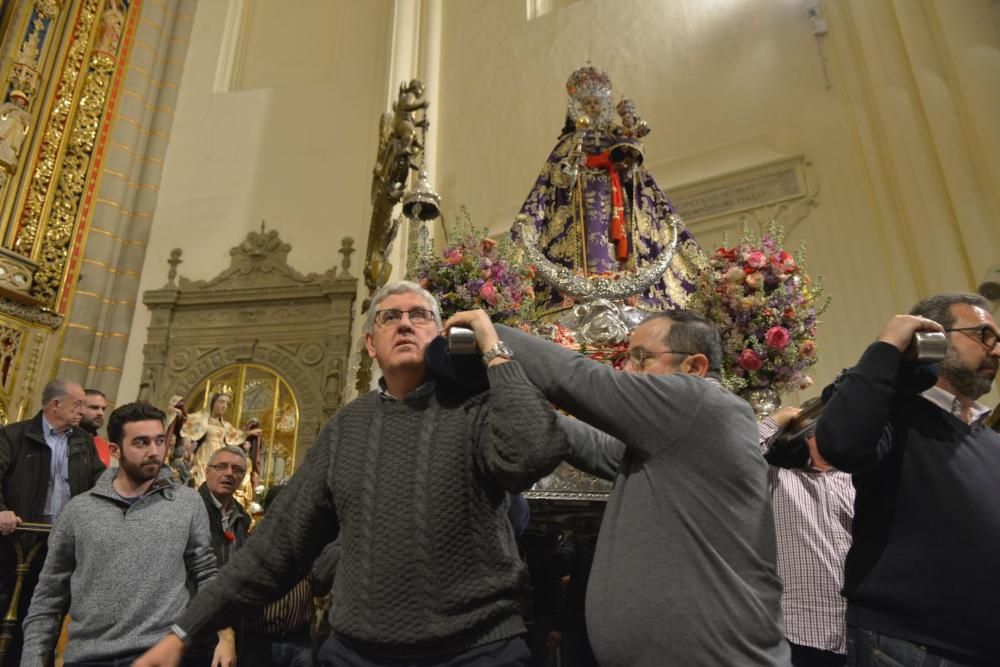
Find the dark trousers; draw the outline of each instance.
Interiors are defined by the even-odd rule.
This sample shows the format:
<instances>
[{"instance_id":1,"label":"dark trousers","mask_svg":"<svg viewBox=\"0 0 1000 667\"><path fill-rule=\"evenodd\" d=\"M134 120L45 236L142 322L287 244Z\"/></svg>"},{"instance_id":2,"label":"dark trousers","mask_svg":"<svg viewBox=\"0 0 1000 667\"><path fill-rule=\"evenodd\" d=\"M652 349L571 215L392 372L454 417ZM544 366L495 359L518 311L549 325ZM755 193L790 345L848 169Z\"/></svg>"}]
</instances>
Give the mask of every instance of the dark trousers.
<instances>
[{"instance_id":1,"label":"dark trousers","mask_svg":"<svg viewBox=\"0 0 1000 667\"><path fill-rule=\"evenodd\" d=\"M788 641L791 651L791 660L793 667L845 667L847 664L847 655L825 650L795 643Z\"/></svg>"},{"instance_id":2,"label":"dark trousers","mask_svg":"<svg viewBox=\"0 0 1000 667\"><path fill-rule=\"evenodd\" d=\"M972 660L930 647L921 645L902 639L874 632L860 627L848 626L847 631L848 655L848 664L852 667L986 667L987 663Z\"/></svg>"},{"instance_id":3,"label":"dark trousers","mask_svg":"<svg viewBox=\"0 0 1000 667\"><path fill-rule=\"evenodd\" d=\"M143 654L142 652L132 654L124 655L99 661L71 662L64 662L62 667L128 667Z\"/></svg>"},{"instance_id":4,"label":"dark trousers","mask_svg":"<svg viewBox=\"0 0 1000 667\"><path fill-rule=\"evenodd\" d=\"M298 637L292 636L281 638L271 638L252 636L245 636L240 646L240 650L237 656L240 667L312 667L312 651L308 632L304 632Z\"/></svg>"},{"instance_id":5,"label":"dark trousers","mask_svg":"<svg viewBox=\"0 0 1000 667\"><path fill-rule=\"evenodd\" d=\"M20 663L23 641L22 624L27 612L48 550L43 546L32 560L30 568L22 583L17 610L17 622L11 629L11 639L2 661L3 667L17 667ZM0 540L0 620L7 614L16 580L16 557L12 539L20 539L24 554L28 553L35 539L45 539L45 536L24 535L16 534L16 537L6 537Z\"/></svg>"},{"instance_id":6,"label":"dark trousers","mask_svg":"<svg viewBox=\"0 0 1000 667\"><path fill-rule=\"evenodd\" d=\"M365 654L350 645L348 640L333 635L324 642L319 652L319 665L326 667L529 667L531 659L530 653L524 640L519 637L494 642L457 654L442 657L417 659L413 658L388 658Z\"/></svg>"}]
</instances>

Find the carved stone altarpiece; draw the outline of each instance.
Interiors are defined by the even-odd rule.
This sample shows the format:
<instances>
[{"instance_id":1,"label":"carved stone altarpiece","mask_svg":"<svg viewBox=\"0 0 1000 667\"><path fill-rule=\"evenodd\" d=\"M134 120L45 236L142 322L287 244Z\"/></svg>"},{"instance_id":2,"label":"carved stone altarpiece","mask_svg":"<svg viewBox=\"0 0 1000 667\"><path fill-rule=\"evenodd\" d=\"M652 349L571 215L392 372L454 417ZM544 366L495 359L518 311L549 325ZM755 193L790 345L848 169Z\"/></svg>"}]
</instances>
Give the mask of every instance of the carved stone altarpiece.
<instances>
[{"instance_id":1,"label":"carved stone altarpiece","mask_svg":"<svg viewBox=\"0 0 1000 667\"><path fill-rule=\"evenodd\" d=\"M349 273L353 239L343 239L341 270L333 268L322 274L303 275L288 265L287 256L292 246L282 241L276 231L265 231L251 232L241 244L231 249L231 266L209 281L193 281L177 276L176 266L181 262L181 249L171 252L169 280L163 288L144 292L143 302L151 311L139 396L159 406L165 406L172 395L186 396L216 370L235 364L256 364L272 368L290 386L299 407L299 439L296 457L300 462L321 427L341 405L348 359L357 279Z\"/></svg>"}]
</instances>

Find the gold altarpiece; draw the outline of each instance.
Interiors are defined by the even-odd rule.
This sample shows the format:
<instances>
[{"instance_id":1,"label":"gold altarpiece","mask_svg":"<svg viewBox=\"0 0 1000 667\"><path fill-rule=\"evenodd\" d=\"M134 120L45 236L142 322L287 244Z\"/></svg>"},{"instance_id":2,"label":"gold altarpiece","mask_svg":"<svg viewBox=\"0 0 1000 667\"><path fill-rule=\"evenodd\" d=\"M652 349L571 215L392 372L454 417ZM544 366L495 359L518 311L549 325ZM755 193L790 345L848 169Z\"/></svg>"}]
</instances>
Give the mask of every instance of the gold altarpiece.
<instances>
[{"instance_id":1,"label":"gold altarpiece","mask_svg":"<svg viewBox=\"0 0 1000 667\"><path fill-rule=\"evenodd\" d=\"M225 419L241 427L249 417L258 420L264 433L263 481L272 482L285 477L299 463L323 425L342 404L349 358L354 303L359 281L349 273L353 239L343 239L341 265L320 274L303 275L287 264L287 256L291 249L274 230L257 232L251 232L240 244L230 250L231 266L208 281L191 281L177 274L183 251L172 250L167 284L163 288L144 292L143 303L151 310L139 397L165 407L174 396L184 398L189 412L208 408L208 396L224 386L235 398ZM288 462L277 466L278 458Z\"/></svg>"},{"instance_id":2,"label":"gold altarpiece","mask_svg":"<svg viewBox=\"0 0 1000 667\"><path fill-rule=\"evenodd\" d=\"M0 420L11 421L26 417L34 410L41 386L56 375L103 389L113 398L117 390L159 178L149 176L150 155L164 152L169 125L158 130L155 125L173 110L158 106L161 91L179 82L182 61L169 42L191 29L184 19L194 14L191 0L3 0L0 4L0 406ZM143 195L152 194L153 203L143 204Z\"/></svg>"}]
</instances>

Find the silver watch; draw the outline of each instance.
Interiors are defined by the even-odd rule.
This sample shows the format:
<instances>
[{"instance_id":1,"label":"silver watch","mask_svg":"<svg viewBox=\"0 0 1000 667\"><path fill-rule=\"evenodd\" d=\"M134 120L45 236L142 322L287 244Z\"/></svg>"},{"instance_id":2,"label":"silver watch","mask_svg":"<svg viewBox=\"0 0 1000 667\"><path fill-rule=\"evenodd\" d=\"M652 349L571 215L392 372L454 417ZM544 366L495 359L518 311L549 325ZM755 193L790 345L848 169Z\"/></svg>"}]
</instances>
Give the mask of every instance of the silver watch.
<instances>
[{"instance_id":1,"label":"silver watch","mask_svg":"<svg viewBox=\"0 0 1000 667\"><path fill-rule=\"evenodd\" d=\"M489 350L484 353L483 358L483 363L487 365L493 360L498 357L502 357L508 359L513 359L514 353L508 345L499 339Z\"/></svg>"}]
</instances>

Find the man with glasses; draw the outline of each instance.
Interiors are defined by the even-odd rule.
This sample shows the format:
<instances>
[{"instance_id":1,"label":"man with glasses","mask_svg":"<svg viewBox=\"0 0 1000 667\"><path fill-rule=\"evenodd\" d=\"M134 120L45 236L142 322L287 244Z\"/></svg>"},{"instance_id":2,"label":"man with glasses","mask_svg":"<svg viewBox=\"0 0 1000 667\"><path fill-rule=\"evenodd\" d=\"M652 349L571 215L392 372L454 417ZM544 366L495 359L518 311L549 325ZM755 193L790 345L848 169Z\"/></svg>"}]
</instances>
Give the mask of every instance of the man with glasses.
<instances>
[{"instance_id":1,"label":"man with glasses","mask_svg":"<svg viewBox=\"0 0 1000 667\"><path fill-rule=\"evenodd\" d=\"M502 339L522 361L528 377L554 403L579 419L565 424L575 457L590 457L589 469L607 468L616 480L603 519L586 596L587 630L598 663L602 665L788 665L789 658L780 609L781 583L776 570L775 528L769 501L767 467L759 447L757 425L749 404L720 387L721 343L715 327L693 312L677 310L653 315L637 327L630 338L628 372L623 373L554 344L508 327L497 326ZM463 314L446 323L464 325L473 320Z\"/></svg>"},{"instance_id":2,"label":"man with glasses","mask_svg":"<svg viewBox=\"0 0 1000 667\"><path fill-rule=\"evenodd\" d=\"M227 562L234 551L246 543L250 526L250 518L234 496L247 472L248 466L247 454L239 447L227 445L214 452L206 467L206 480L198 489L208 514L212 548L219 568ZM219 641L234 643L233 629L224 629L217 637L211 634L204 636L189 652L185 660L187 667L210 667Z\"/></svg>"},{"instance_id":3,"label":"man with glasses","mask_svg":"<svg viewBox=\"0 0 1000 667\"><path fill-rule=\"evenodd\" d=\"M471 323L489 377L489 391L463 399L439 391L425 363L425 351L441 330L439 307L432 295L417 285L406 281L388 284L374 295L364 327L365 348L383 372L378 388L345 405L326 426L252 539L235 553L213 584L197 595L170 635L135 665L175 665L187 637L237 619L249 609L280 597L304 577L324 546L339 536L342 551L334 584L333 634L318 651L321 665L521 666L530 662L517 595L527 576L507 514L506 492L520 492L555 468L566 452L565 440L550 407L500 340L488 318Z\"/></svg>"},{"instance_id":4,"label":"man with glasses","mask_svg":"<svg viewBox=\"0 0 1000 667\"><path fill-rule=\"evenodd\" d=\"M976 665L997 664L996 632L1000 615L1000 451L1000 435L983 424L991 410L977 400L991 390L1000 362L999 329L983 296L963 293L942 293L919 302L908 315L893 316L853 369L846 371L831 389L815 434L821 455L840 470L852 473L857 494L852 546L845 565L849 659L851 665ZM918 331L945 331L949 345L934 386L916 395L899 379L906 369L903 354Z\"/></svg>"},{"instance_id":5,"label":"man with glasses","mask_svg":"<svg viewBox=\"0 0 1000 667\"><path fill-rule=\"evenodd\" d=\"M99 458L92 438L80 425L85 399L84 389L78 384L55 378L42 391L42 410L31 419L11 424L0 429L0 534L9 535L23 522L53 523L70 498L90 489L106 468ZM15 551L10 540L4 539L0 546L0 609L7 610L15 580ZM45 556L45 547L34 557L20 592L18 619L23 619ZM16 628L6 655L6 664L17 664L21 646L20 628Z\"/></svg>"}]
</instances>

